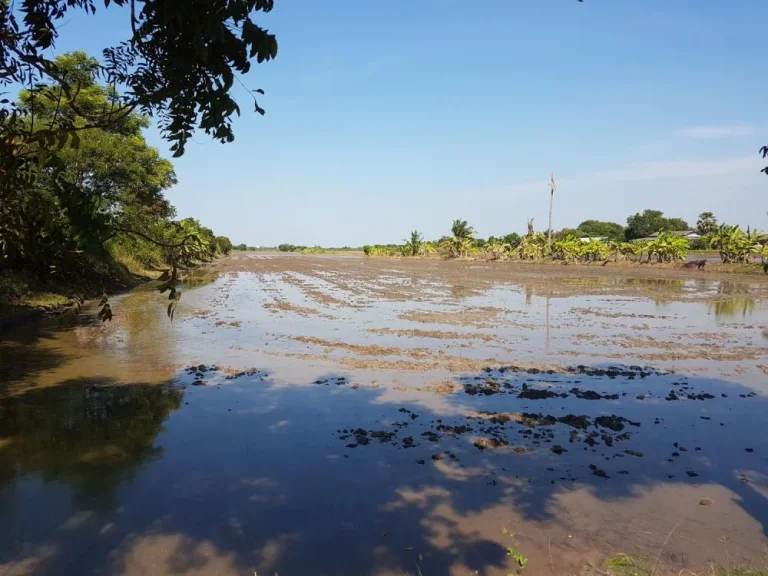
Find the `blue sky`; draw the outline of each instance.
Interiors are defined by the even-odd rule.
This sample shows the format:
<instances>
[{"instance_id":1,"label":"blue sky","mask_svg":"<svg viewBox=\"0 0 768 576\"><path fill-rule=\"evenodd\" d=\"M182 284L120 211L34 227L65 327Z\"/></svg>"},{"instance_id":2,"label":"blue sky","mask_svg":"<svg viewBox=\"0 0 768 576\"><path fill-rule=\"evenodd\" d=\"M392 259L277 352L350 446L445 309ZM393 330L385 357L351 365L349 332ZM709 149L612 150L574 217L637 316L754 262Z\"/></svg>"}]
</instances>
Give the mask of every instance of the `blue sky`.
<instances>
[{"instance_id":1,"label":"blue sky","mask_svg":"<svg viewBox=\"0 0 768 576\"><path fill-rule=\"evenodd\" d=\"M235 124L236 142L222 146L199 132L183 158L174 161L180 183L167 194L182 216L194 216L236 243L271 245L283 242L340 246L399 241L414 227L433 239L447 232L454 217L466 219L484 236L524 231L528 217L535 218L536 228L546 228L549 172L555 171L559 187L555 202L554 227L574 226L588 217L624 222L629 214L651 207L694 223L699 211L713 211L722 220L768 230L768 178L760 173L759 147L768 142L764 99L768 85L761 62L768 3L763 0L542 0L534 2L519 0L391 0L385 3L354 0L276 0L276 9L258 21L279 36L278 59L255 67L243 81L251 88L264 88L265 118L255 114L243 89L236 91L244 113ZM98 57L103 47L128 37L128 12L111 8L92 18L72 16L61 31L59 51L81 48ZM169 146L153 131L149 141L165 152Z\"/></svg>"}]
</instances>

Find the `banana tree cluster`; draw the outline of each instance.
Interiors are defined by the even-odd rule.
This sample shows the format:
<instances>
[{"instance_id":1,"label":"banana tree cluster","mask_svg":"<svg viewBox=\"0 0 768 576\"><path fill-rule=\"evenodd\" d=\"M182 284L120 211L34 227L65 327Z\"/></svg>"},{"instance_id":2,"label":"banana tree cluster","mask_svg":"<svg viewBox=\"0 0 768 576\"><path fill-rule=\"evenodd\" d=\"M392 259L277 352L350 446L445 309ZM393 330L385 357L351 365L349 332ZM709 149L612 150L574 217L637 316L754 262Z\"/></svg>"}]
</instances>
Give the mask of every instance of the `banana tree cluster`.
<instances>
[{"instance_id":1,"label":"banana tree cluster","mask_svg":"<svg viewBox=\"0 0 768 576\"><path fill-rule=\"evenodd\" d=\"M542 233L538 233L532 232L523 237L518 248L519 258L525 260L536 260L544 258L546 256L547 248L547 237Z\"/></svg>"},{"instance_id":2,"label":"banana tree cluster","mask_svg":"<svg viewBox=\"0 0 768 576\"><path fill-rule=\"evenodd\" d=\"M483 248L483 254L486 260L505 260L512 256L514 252L513 246L509 243L505 242L501 239L493 238L487 242Z\"/></svg>"},{"instance_id":3,"label":"banana tree cluster","mask_svg":"<svg viewBox=\"0 0 768 576\"><path fill-rule=\"evenodd\" d=\"M744 231L737 225L730 225L722 224L710 239L710 246L718 250L720 256L723 263L749 263L754 255L763 252L768 241L768 237L766 237L757 231Z\"/></svg>"},{"instance_id":4,"label":"banana tree cluster","mask_svg":"<svg viewBox=\"0 0 768 576\"><path fill-rule=\"evenodd\" d=\"M661 232L657 238L645 244L645 249L648 255L649 263L655 255L658 262L667 262L684 261L689 249L689 244L686 238L666 232Z\"/></svg>"}]
</instances>

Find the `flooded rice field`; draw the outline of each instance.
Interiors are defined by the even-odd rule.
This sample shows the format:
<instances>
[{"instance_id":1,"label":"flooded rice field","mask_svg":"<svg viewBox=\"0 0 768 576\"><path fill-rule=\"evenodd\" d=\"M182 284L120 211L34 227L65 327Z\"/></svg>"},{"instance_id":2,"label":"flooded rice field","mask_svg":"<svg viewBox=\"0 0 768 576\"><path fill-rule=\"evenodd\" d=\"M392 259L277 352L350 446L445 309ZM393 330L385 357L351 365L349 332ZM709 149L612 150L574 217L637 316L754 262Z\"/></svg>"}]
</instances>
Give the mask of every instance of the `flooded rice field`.
<instances>
[{"instance_id":1,"label":"flooded rice field","mask_svg":"<svg viewBox=\"0 0 768 576\"><path fill-rule=\"evenodd\" d=\"M173 323L165 316L166 300L148 286L112 300L115 319L102 327L89 311L74 328L59 329L54 318L4 333L0 343L0 574L111 574L404 575L607 574L604 561L618 552L649 557L657 575L702 570L712 562L764 565L768 527L768 295L767 279L664 270L265 255L238 254L196 273L186 286ZM523 569L507 551L508 547L527 561Z\"/></svg>"}]
</instances>

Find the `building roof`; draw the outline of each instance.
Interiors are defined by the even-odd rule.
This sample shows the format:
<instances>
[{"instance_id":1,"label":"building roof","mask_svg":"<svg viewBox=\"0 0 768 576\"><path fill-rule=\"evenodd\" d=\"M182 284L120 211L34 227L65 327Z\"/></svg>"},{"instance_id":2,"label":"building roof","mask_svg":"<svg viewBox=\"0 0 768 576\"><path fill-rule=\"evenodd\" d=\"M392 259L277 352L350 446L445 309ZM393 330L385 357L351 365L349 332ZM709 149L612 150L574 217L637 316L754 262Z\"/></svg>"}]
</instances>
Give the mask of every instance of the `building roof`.
<instances>
[{"instance_id":1,"label":"building roof","mask_svg":"<svg viewBox=\"0 0 768 576\"><path fill-rule=\"evenodd\" d=\"M697 238L701 237L696 230L690 229L691 230L675 231L667 231L670 235L680 236L688 238ZM660 231L649 236L649 239L654 239L659 237Z\"/></svg>"}]
</instances>

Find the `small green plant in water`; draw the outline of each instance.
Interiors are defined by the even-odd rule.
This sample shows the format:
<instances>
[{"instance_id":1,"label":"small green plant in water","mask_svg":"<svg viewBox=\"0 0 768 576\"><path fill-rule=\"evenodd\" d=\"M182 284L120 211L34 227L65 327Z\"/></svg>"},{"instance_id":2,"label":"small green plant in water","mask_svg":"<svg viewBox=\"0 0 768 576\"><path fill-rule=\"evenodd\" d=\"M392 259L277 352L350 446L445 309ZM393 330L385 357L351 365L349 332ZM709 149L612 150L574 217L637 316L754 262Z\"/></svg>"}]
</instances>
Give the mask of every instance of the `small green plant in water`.
<instances>
[{"instance_id":1,"label":"small green plant in water","mask_svg":"<svg viewBox=\"0 0 768 576\"><path fill-rule=\"evenodd\" d=\"M504 527L501 532L512 540L512 544L507 547L507 556L511 557L520 569L524 568L528 560L528 558L518 550L517 551L516 545L514 542L514 532L510 532Z\"/></svg>"},{"instance_id":2,"label":"small green plant in water","mask_svg":"<svg viewBox=\"0 0 768 576\"><path fill-rule=\"evenodd\" d=\"M611 574L626 576L651 576L652 570L648 567L646 558L639 556L630 556L624 553L620 553L606 561L606 566L611 570Z\"/></svg>"}]
</instances>

